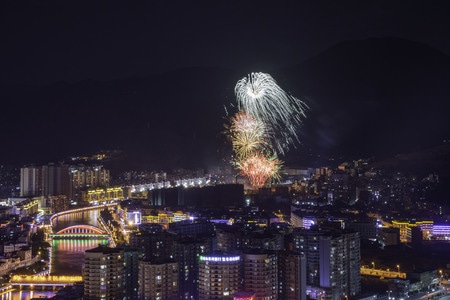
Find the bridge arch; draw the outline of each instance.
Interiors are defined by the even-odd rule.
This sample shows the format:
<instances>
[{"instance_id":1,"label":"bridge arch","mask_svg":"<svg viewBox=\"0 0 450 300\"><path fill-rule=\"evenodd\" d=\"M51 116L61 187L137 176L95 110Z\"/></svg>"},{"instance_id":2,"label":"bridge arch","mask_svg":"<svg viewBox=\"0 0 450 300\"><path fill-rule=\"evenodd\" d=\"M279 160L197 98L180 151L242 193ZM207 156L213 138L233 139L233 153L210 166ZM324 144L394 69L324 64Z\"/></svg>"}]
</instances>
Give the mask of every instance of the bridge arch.
<instances>
[{"instance_id":1,"label":"bridge arch","mask_svg":"<svg viewBox=\"0 0 450 300\"><path fill-rule=\"evenodd\" d=\"M87 239L110 239L110 235L101 229L91 225L80 224L82 225L69 226L55 233L50 234L50 238L58 240L59 239L76 239L80 238Z\"/></svg>"},{"instance_id":2,"label":"bridge arch","mask_svg":"<svg viewBox=\"0 0 450 300\"><path fill-rule=\"evenodd\" d=\"M61 230L56 233L57 235L72 234L106 234L106 232L102 230L101 229L91 225L73 225L75 226L70 226L65 228Z\"/></svg>"}]
</instances>

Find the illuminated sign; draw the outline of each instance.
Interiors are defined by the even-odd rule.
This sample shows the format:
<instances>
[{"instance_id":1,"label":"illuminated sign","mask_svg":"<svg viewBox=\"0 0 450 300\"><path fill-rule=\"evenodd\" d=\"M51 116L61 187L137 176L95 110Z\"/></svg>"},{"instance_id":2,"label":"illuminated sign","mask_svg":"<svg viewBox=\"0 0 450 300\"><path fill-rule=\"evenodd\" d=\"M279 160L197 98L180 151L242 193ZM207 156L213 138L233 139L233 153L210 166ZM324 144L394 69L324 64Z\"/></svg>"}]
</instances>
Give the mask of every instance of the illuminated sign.
<instances>
[{"instance_id":1,"label":"illuminated sign","mask_svg":"<svg viewBox=\"0 0 450 300\"><path fill-rule=\"evenodd\" d=\"M240 260L240 256L226 257L218 257L204 256L200 256L200 260L203 261L221 262L231 262L238 261Z\"/></svg>"},{"instance_id":2,"label":"illuminated sign","mask_svg":"<svg viewBox=\"0 0 450 300\"><path fill-rule=\"evenodd\" d=\"M141 212L137 211L132 211L134 212L127 212L127 221L132 223L132 225L137 225L141 224Z\"/></svg>"}]
</instances>

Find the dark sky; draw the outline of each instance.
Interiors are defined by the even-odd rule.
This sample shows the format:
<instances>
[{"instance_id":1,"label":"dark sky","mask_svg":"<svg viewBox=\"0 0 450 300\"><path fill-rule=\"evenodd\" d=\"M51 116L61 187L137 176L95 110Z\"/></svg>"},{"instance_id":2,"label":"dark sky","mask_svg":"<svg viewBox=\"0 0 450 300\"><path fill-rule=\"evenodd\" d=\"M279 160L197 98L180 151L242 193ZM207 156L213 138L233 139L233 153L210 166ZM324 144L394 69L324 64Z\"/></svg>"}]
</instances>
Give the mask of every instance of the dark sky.
<instances>
[{"instance_id":1,"label":"dark sky","mask_svg":"<svg viewBox=\"0 0 450 300\"><path fill-rule=\"evenodd\" d=\"M31 1L3 0L0 5L0 84L22 83L39 85L62 81L74 82L86 79L106 80L131 76L141 76L189 66L214 66L239 68L246 71L288 66L299 63L317 54L340 41L386 36L401 37L414 41L423 42L445 53L450 54L450 24L448 17L447 1L244 1L120 1L74 1L68 0L46 1L35 0Z\"/></svg>"},{"instance_id":2,"label":"dark sky","mask_svg":"<svg viewBox=\"0 0 450 300\"><path fill-rule=\"evenodd\" d=\"M12 159L26 163L34 161L43 154L54 159L56 151L87 153L86 149L74 149L73 144L110 149L121 148L122 145L100 144L98 134L109 142L105 132L115 135L121 133L134 142L148 141L148 147L164 154L181 149L172 145L172 141L181 141L186 145L208 144L218 131L203 123L222 125L211 112L219 102L220 113L223 118L223 106L234 100L232 88L235 79L228 81L232 74L269 71L280 76L286 86L305 93L316 104L314 114L308 113L309 120L336 120L338 113L331 107L335 103L346 111L341 120L353 121L355 113L347 112L347 108L365 106L354 105L355 101L400 101L398 107L404 107L402 101L410 101L408 96L397 99L392 91L399 86L396 80L387 81L392 86L376 95L357 83L359 68L340 67L342 52L332 62L326 61L327 51L334 48L336 53L347 47L332 47L340 42L388 37L401 38L416 50L416 42L430 46L446 55L427 50L440 67L444 55L450 56L450 24L448 17L447 1L350 1L206 1L170 0L158 1L74 0L0 0L0 101L0 140L7 146L0 149L0 160ZM167 137L167 146L154 147L151 142L158 140L149 129L165 129L173 136ZM416 84L417 90L429 96L436 86L447 96L445 77L437 75L441 80L423 90ZM320 135L317 140L352 148L354 138L346 140ZM160 99L164 99L167 112L180 114L168 121L162 112ZM317 68L307 69L311 58L325 52L321 58ZM370 64L374 49L370 55L358 65L366 76L371 71L360 65ZM344 126L329 125L323 130L311 122L314 133ZM375 89L384 86L385 80L367 85ZM409 67L411 58L401 52L402 61ZM422 64L418 63L418 73L428 78ZM297 64L305 73L289 73ZM105 119L100 122L92 112L101 112ZM39 86L37 88L16 88L15 84ZM343 82L342 70L353 72ZM192 147L191 152L203 157L207 156ZM364 131L370 124L366 126L347 125ZM206 75L206 67L220 67ZM392 72L383 68L382 79ZM400 136L414 132L408 127ZM179 69L200 66L196 71ZM400 74L411 73L409 68L404 68ZM317 107L328 109L329 116ZM153 120L156 125L152 127L147 120ZM52 84L63 81L74 84ZM427 121L420 115L422 123L433 123ZM70 122L81 117L83 122ZM410 91L409 80L404 88ZM205 85L199 92L198 83ZM89 79L109 82L89 82ZM158 115L152 111L158 105ZM176 129L169 132L168 124ZM195 118L184 117L196 113ZM449 99L443 96L435 101ZM144 155L151 157L144 148ZM418 104L424 99L417 97Z\"/></svg>"}]
</instances>

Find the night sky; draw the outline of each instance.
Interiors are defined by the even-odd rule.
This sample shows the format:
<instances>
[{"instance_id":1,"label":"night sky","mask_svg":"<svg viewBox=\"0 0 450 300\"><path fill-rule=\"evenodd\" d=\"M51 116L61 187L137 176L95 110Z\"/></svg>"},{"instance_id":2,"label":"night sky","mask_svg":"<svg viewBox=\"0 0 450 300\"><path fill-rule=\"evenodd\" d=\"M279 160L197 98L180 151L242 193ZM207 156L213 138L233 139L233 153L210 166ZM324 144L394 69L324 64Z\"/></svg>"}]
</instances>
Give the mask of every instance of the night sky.
<instances>
[{"instance_id":1,"label":"night sky","mask_svg":"<svg viewBox=\"0 0 450 300\"><path fill-rule=\"evenodd\" d=\"M274 71L284 87L309 101L312 109L307 127L315 131L317 143L327 155L340 143L351 149L359 145L371 151L375 146L354 136L326 132L338 128L357 128L363 136L381 117L376 115L390 110L392 123L407 114L413 121L403 122L391 140L386 139L382 147L389 150L391 141L406 144L396 137L406 136L412 139L419 130L425 136L429 129L418 123L430 124L438 120L435 126L446 127L442 116L434 119L434 111L446 111L435 104L427 117L421 103L431 97L440 104L450 93L444 80L436 81L443 74L450 75L450 25L446 1L177 1L24 1L6 0L0 2L0 95L2 102L0 125L1 149L0 162L29 163L75 152L84 152L103 147L114 149L115 144L102 145L100 140L111 140L110 134L128 141L146 140L148 150L143 144L127 142L130 148L138 149L148 157L171 152L171 158L180 154L181 145L201 145L205 148L220 125L211 125L220 113L212 113L233 101L233 84L248 73ZM401 66L394 66L388 81L384 82L386 69L377 70L376 55L393 47L399 52L383 62L387 65L401 61ZM400 42L393 40L348 45L344 41L363 41L374 38L400 38ZM396 74L416 82L409 84L416 89L407 92L409 83L396 81ZM344 68L339 66L339 59L354 59L352 67L346 62ZM210 153L199 153L197 148L181 150L205 157ZM190 114L189 128L182 122L183 114ZM371 54L361 60L357 48ZM408 64L420 60L410 73ZM343 109L356 107L364 110L350 112ZM159 135L144 131L149 128L157 130ZM156 106L166 107L158 112L151 111ZM86 128L75 122L81 118ZM370 81L367 89L361 79ZM209 133L201 133L199 128L208 129ZM402 109L408 101L415 104ZM100 120L93 114L107 116ZM374 139L379 148L382 141ZM429 95L434 89L439 95ZM402 55L412 49L408 57ZM83 149L81 144L93 147ZM392 131L380 127L379 131Z\"/></svg>"},{"instance_id":2,"label":"night sky","mask_svg":"<svg viewBox=\"0 0 450 300\"><path fill-rule=\"evenodd\" d=\"M289 66L299 63L344 40L391 36L425 43L445 53L450 54L448 11L446 1L276 1L178 1L23 1L5 0L0 3L0 35L3 43L0 49L0 82L40 85L61 81L75 82L86 79L106 80L151 74L191 66L222 66L239 68L244 71Z\"/></svg>"}]
</instances>

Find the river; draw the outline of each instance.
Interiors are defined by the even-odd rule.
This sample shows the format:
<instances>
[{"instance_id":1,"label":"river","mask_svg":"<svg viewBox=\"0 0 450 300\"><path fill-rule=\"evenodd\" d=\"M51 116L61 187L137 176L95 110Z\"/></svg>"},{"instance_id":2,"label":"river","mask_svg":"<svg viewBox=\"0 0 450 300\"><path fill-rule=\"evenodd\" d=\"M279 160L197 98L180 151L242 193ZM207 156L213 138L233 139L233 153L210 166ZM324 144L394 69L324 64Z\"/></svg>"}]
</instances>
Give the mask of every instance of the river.
<instances>
[{"instance_id":1,"label":"river","mask_svg":"<svg viewBox=\"0 0 450 300\"><path fill-rule=\"evenodd\" d=\"M105 239L93 240L95 239L62 239L60 240L52 240L50 252L50 271L51 275L60 275L81 276L84 259L84 251L97 247L100 244L107 244L109 240ZM80 212L68 215L64 215L55 220L53 226L53 233L70 226L85 224L98 227L97 218L100 210L90 210L85 212ZM48 291L19 291L8 292L0 295L0 300L29 300L32 298L49 298L55 295L56 292Z\"/></svg>"},{"instance_id":2,"label":"river","mask_svg":"<svg viewBox=\"0 0 450 300\"><path fill-rule=\"evenodd\" d=\"M65 240L53 240L50 257L51 257L51 262L50 271L51 275L82 275L82 267L84 259L84 251L97 247L100 244L107 244L109 240L103 239L99 240L85 239L67 239ZM69 214L58 217L53 224L53 232L56 232L67 227L82 224L98 227L98 223L97 218L100 210L90 210L83 212L78 212L73 214Z\"/></svg>"}]
</instances>

